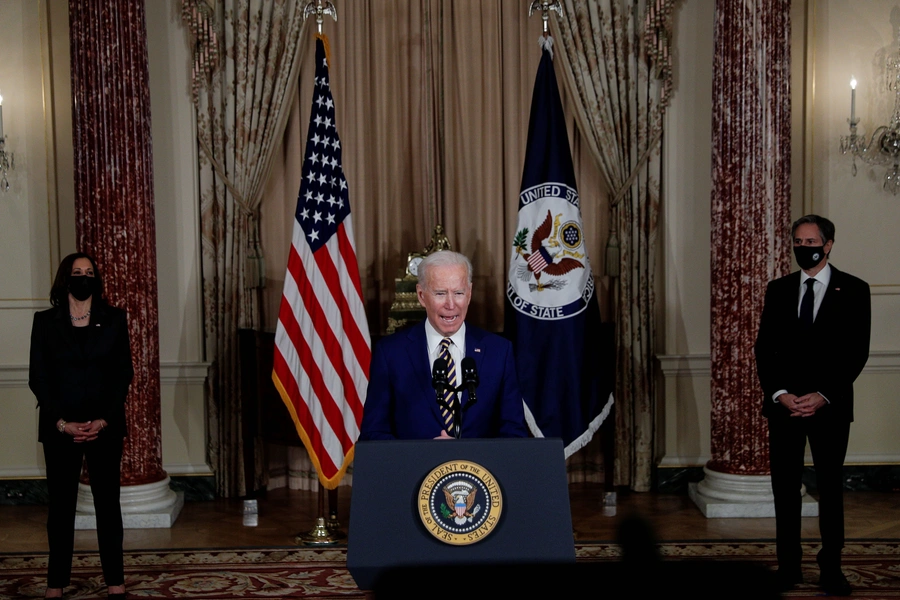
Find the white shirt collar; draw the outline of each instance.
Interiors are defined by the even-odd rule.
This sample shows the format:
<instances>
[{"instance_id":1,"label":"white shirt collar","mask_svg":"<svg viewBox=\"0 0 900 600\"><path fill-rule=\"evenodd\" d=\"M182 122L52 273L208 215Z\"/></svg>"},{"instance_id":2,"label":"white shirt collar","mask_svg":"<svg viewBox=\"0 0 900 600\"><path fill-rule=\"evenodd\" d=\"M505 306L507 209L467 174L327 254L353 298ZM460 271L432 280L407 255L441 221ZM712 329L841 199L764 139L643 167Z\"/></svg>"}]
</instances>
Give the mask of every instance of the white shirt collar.
<instances>
[{"instance_id":1,"label":"white shirt collar","mask_svg":"<svg viewBox=\"0 0 900 600\"><path fill-rule=\"evenodd\" d=\"M427 347L430 355L434 355L436 348L438 348L442 340L446 337L438 332L426 318L425 324ZM456 333L449 336L455 346L459 347L464 356L465 350L465 336L466 324L464 322Z\"/></svg>"},{"instance_id":2,"label":"white shirt collar","mask_svg":"<svg viewBox=\"0 0 900 600\"><path fill-rule=\"evenodd\" d=\"M822 284L827 289L830 280L832 272L830 264L826 262L825 266L815 275L814 279ZM807 280L811 278L806 272L800 269L801 287L805 286Z\"/></svg>"}]
</instances>

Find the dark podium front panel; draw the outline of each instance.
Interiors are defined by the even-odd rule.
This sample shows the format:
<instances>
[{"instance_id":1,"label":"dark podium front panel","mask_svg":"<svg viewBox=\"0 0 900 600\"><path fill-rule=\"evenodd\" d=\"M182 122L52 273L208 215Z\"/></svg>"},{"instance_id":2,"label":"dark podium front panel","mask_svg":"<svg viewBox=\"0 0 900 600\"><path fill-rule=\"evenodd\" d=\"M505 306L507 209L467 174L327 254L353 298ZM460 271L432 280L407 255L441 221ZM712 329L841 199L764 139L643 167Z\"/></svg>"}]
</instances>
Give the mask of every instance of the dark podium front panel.
<instances>
[{"instance_id":1,"label":"dark podium front panel","mask_svg":"<svg viewBox=\"0 0 900 600\"><path fill-rule=\"evenodd\" d=\"M383 441L361 442L356 445L349 527L348 568L360 589L371 589L380 573L392 567L412 566L575 563L575 553L562 442L556 439L474 439L469 440ZM436 467L451 461L477 463L493 475L502 493L503 506L498 522L489 535L469 545L450 545L435 538L425 527L419 513L419 490L424 480Z\"/></svg>"}]
</instances>

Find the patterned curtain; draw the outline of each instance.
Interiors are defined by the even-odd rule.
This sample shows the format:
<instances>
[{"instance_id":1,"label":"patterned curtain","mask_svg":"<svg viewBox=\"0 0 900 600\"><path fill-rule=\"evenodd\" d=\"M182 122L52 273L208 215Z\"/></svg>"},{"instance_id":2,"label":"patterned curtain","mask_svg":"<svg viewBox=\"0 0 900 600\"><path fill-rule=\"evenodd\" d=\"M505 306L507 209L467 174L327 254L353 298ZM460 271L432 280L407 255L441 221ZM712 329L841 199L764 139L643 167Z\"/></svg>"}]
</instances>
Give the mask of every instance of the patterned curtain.
<instances>
[{"instance_id":1,"label":"patterned curtain","mask_svg":"<svg viewBox=\"0 0 900 600\"><path fill-rule=\"evenodd\" d=\"M650 490L653 453L654 353L656 303L655 284L661 168L660 151L663 113L671 93L671 67L669 49L673 0L561 0L564 15L553 22L559 49L560 70L576 107L578 125L611 193L609 239L606 258L607 274L618 279L614 292L617 347L616 422L616 464L615 483L641 491Z\"/></svg>"},{"instance_id":2,"label":"patterned curtain","mask_svg":"<svg viewBox=\"0 0 900 600\"><path fill-rule=\"evenodd\" d=\"M286 0L182 0L182 17L189 30L194 51L193 90L197 118L201 214L201 260L207 358L212 364L208 381L208 421L209 459L215 470L219 496L243 495L265 483L261 440L252 443L253 456L245 456L239 374L238 329L260 327L259 290L264 274L258 231L258 211L275 152L279 146L296 89L303 44L298 43L305 29L302 18L303 4ZM259 481L245 481L246 461L252 461Z\"/></svg>"}]
</instances>

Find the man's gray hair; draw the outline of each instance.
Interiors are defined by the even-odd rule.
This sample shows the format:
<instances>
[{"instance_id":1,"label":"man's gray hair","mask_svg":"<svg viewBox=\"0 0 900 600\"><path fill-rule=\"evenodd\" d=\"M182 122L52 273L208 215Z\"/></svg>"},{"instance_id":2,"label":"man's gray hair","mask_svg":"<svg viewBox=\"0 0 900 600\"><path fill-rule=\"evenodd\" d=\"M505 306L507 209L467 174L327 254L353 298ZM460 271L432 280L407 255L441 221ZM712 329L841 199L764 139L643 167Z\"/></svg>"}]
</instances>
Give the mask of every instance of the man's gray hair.
<instances>
[{"instance_id":1,"label":"man's gray hair","mask_svg":"<svg viewBox=\"0 0 900 600\"><path fill-rule=\"evenodd\" d=\"M428 273L432 267L463 265L467 268L467 281L471 286L473 279L473 267L471 261L464 255L455 251L444 250L426 256L419 265L417 269L418 281L423 287L427 287L427 281Z\"/></svg>"}]
</instances>

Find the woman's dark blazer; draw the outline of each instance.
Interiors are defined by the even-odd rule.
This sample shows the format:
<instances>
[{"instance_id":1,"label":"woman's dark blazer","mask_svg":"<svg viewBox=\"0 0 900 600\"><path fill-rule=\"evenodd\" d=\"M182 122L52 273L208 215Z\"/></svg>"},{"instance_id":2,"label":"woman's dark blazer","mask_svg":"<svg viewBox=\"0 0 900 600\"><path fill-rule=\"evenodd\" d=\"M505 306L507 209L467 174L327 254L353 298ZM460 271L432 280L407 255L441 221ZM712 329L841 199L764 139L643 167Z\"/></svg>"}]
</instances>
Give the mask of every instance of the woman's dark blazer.
<instances>
[{"instance_id":1,"label":"woman's dark blazer","mask_svg":"<svg viewBox=\"0 0 900 600\"><path fill-rule=\"evenodd\" d=\"M96 297L92 303L91 315L84 342L80 344L71 325L67 305L35 313L32 331L29 372L29 386L35 395L40 409L38 438L41 443L68 442L73 438L59 433L55 426L60 418L70 421L105 419L107 426L104 435L124 437L126 433L125 402L129 386L133 377L133 369L125 311L110 306ZM87 407L85 415L66 414L66 407L80 404Z\"/></svg>"}]
</instances>

